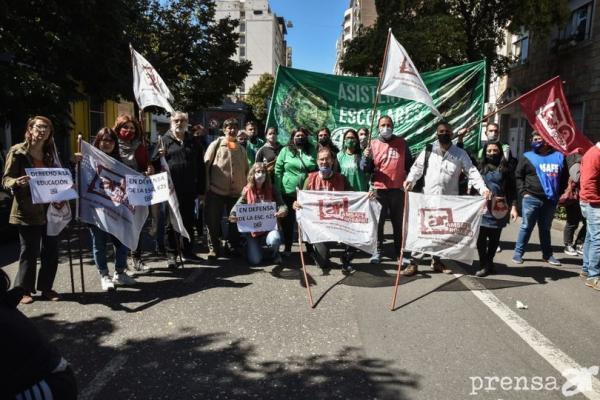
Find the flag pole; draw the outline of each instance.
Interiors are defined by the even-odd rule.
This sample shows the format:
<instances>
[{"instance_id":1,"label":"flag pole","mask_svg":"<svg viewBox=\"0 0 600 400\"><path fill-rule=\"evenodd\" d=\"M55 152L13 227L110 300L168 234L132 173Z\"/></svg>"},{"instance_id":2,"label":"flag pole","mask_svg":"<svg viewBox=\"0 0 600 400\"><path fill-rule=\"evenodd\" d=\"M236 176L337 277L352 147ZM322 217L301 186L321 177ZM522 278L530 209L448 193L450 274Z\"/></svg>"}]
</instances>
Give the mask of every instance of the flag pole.
<instances>
[{"instance_id":1,"label":"flag pole","mask_svg":"<svg viewBox=\"0 0 600 400\"><path fill-rule=\"evenodd\" d=\"M81 281L81 285L82 293L85 293L84 272L83 264L82 245L82 230L80 216L80 212L81 202L78 195L77 204L77 221L78 229L77 227L78 235L78 240L79 260ZM78 194L81 195L81 165L79 161L77 164L77 178ZM83 135L79 134L77 140L77 144L78 153L81 153L81 146L82 136Z\"/></svg>"},{"instance_id":2,"label":"flag pole","mask_svg":"<svg viewBox=\"0 0 600 400\"><path fill-rule=\"evenodd\" d=\"M315 307L311 291L305 264L302 243L302 233L300 226L298 226L298 239L300 254L301 262L303 273L304 278L307 290L310 307L313 308Z\"/></svg>"},{"instance_id":3,"label":"flag pole","mask_svg":"<svg viewBox=\"0 0 600 400\"><path fill-rule=\"evenodd\" d=\"M373 132L373 127L377 106L379 102L380 98L380 92L381 88L382 76L384 75L389 45L391 34L391 26L388 30L388 34L385 47L383 60L382 61L382 66L379 73L378 82L375 99L372 111L370 126L369 134L366 147L369 148L371 139Z\"/></svg>"},{"instance_id":4,"label":"flag pole","mask_svg":"<svg viewBox=\"0 0 600 400\"><path fill-rule=\"evenodd\" d=\"M403 221L402 238L400 256L399 256L397 272L394 288L392 302L390 306L390 311L394 311L396 304L397 292L400 280L401 268L403 264L403 260L405 243L406 236L407 214L408 192L405 188L404 198L403 213Z\"/></svg>"}]
</instances>

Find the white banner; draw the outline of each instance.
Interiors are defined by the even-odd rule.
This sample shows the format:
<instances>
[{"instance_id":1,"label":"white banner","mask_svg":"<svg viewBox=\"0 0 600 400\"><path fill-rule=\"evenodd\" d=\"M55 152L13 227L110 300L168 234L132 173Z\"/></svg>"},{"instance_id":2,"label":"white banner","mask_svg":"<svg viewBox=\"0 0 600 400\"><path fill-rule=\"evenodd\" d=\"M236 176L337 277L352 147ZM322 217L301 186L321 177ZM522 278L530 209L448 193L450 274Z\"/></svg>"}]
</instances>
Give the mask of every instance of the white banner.
<instances>
[{"instance_id":1,"label":"white banner","mask_svg":"<svg viewBox=\"0 0 600 400\"><path fill-rule=\"evenodd\" d=\"M297 221L303 235L303 239L309 243L330 242L338 242L353 246L371 254L376 251L377 243L377 229L381 206L376 200L370 200L364 192L305 191L300 189L297 198L298 203L303 207L296 212Z\"/></svg>"},{"instance_id":2,"label":"white banner","mask_svg":"<svg viewBox=\"0 0 600 400\"><path fill-rule=\"evenodd\" d=\"M484 197L475 196L424 195L420 193L410 192L408 197L407 212L408 219L405 246L405 250L416 251L451 259L466 260L473 260L476 256L476 244L482 216L487 203Z\"/></svg>"},{"instance_id":3,"label":"white banner","mask_svg":"<svg viewBox=\"0 0 600 400\"><path fill-rule=\"evenodd\" d=\"M139 107L143 110L145 107L153 105L164 108L171 113L175 112L170 102L174 101L174 97L163 80L154 68L142 55L137 52L130 46L132 58L133 74L133 88L134 96Z\"/></svg>"},{"instance_id":4,"label":"white banner","mask_svg":"<svg viewBox=\"0 0 600 400\"><path fill-rule=\"evenodd\" d=\"M427 105L436 116L441 117L441 115L433 103L432 98L419 73L412 61L403 47L390 31L389 45L385 62L385 71L381 85L381 94L416 101Z\"/></svg>"},{"instance_id":5,"label":"white banner","mask_svg":"<svg viewBox=\"0 0 600 400\"><path fill-rule=\"evenodd\" d=\"M25 168L25 172L30 178L29 184L32 197L32 204L42 204L65 201L77 198L78 196L73 184L73 180L70 171L65 168Z\"/></svg>"},{"instance_id":6,"label":"white banner","mask_svg":"<svg viewBox=\"0 0 600 400\"><path fill-rule=\"evenodd\" d=\"M275 216L277 209L275 202L261 202L263 203L249 204L240 204L236 205L237 228L239 232L269 232L275 229L277 225L277 219Z\"/></svg>"},{"instance_id":7,"label":"white banner","mask_svg":"<svg viewBox=\"0 0 600 400\"><path fill-rule=\"evenodd\" d=\"M163 202L168 201L169 197L168 177L166 172L161 173L149 176L131 175L126 175L126 190L130 203L135 206L141 205L146 206Z\"/></svg>"},{"instance_id":8,"label":"white banner","mask_svg":"<svg viewBox=\"0 0 600 400\"><path fill-rule=\"evenodd\" d=\"M162 169L167 173L169 191L168 202L170 209L169 215L170 221L174 229L181 234L181 235L191 241L189 234L186 229L183 223L181 215L179 209L179 204L171 177L170 176L170 170L167 162L164 157L160 157L160 161Z\"/></svg>"},{"instance_id":9,"label":"white banner","mask_svg":"<svg viewBox=\"0 0 600 400\"><path fill-rule=\"evenodd\" d=\"M148 208L144 206L134 206L130 204L125 191L125 175L131 175L144 176L99 150L83 140L81 146L82 160L80 164L80 212L79 217L81 221L94 225L104 231L113 235L129 249L136 249L141 231L148 215Z\"/></svg>"}]
</instances>

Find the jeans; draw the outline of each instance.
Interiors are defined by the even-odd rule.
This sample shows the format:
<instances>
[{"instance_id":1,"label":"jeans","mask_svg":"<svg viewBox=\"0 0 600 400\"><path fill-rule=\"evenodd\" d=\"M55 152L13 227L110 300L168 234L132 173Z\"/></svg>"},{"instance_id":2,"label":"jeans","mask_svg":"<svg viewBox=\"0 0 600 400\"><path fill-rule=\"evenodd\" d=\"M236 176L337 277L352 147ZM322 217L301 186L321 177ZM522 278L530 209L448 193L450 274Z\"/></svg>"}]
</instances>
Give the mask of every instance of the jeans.
<instances>
[{"instance_id":1,"label":"jeans","mask_svg":"<svg viewBox=\"0 0 600 400\"><path fill-rule=\"evenodd\" d=\"M384 236L384 228L386 216L389 216L392 224L393 232L393 237L395 256L396 258L400 255L403 224L404 200L404 191L397 189L377 189L377 199L382 207L378 225L377 250L380 254L381 252Z\"/></svg>"},{"instance_id":2,"label":"jeans","mask_svg":"<svg viewBox=\"0 0 600 400\"><path fill-rule=\"evenodd\" d=\"M497 250L502 230L502 228L493 228L481 226L480 229L477 241L477 247L481 268L493 267L493 260Z\"/></svg>"},{"instance_id":3,"label":"jeans","mask_svg":"<svg viewBox=\"0 0 600 400\"><path fill-rule=\"evenodd\" d=\"M583 248L583 259L582 272L587 273L589 278L597 277L600 276L600 207L594 207L589 204L580 201L580 205L583 216L587 221L587 228L585 240Z\"/></svg>"},{"instance_id":4,"label":"jeans","mask_svg":"<svg viewBox=\"0 0 600 400\"><path fill-rule=\"evenodd\" d=\"M537 222L538 227L540 244L542 251L542 257L545 261L553 255L551 244L551 240L550 231L556 207L554 202L547 200L543 200L530 195L525 195L522 201L522 220L518 234L514 255L522 257L525 251L525 247L529 241L532 231Z\"/></svg>"},{"instance_id":5,"label":"jeans","mask_svg":"<svg viewBox=\"0 0 600 400\"><path fill-rule=\"evenodd\" d=\"M18 225L20 248L19 267L14 286L23 288L26 293L33 293L36 279L37 259L40 258L41 266L37 281L37 289L43 291L47 291L52 289L58 266L58 236L48 236L46 233L46 225L34 226Z\"/></svg>"},{"instance_id":6,"label":"jeans","mask_svg":"<svg viewBox=\"0 0 600 400\"><path fill-rule=\"evenodd\" d=\"M114 236L102 230L95 226L90 226L90 232L92 240L92 250L94 261L99 272L103 276L108 275L108 269L106 253L106 247L109 238L112 242L114 247L115 261L115 271L118 273L123 273L127 266L127 257L129 249L124 245Z\"/></svg>"},{"instance_id":7,"label":"jeans","mask_svg":"<svg viewBox=\"0 0 600 400\"><path fill-rule=\"evenodd\" d=\"M274 258L279 251L279 247L282 241L279 231L273 230L267 234L256 237L254 237L250 234L246 234L246 251L248 263L251 265L257 265L261 263L263 258L263 253L262 248L266 245Z\"/></svg>"},{"instance_id":8,"label":"jeans","mask_svg":"<svg viewBox=\"0 0 600 400\"><path fill-rule=\"evenodd\" d=\"M583 218L581 209L579 204L575 203L565 205L566 217L566 222L565 227L563 233L564 245L578 245L583 244L586 234L586 220ZM576 237L575 241L573 241L577 227L581 222L581 228L578 233Z\"/></svg>"},{"instance_id":9,"label":"jeans","mask_svg":"<svg viewBox=\"0 0 600 400\"><path fill-rule=\"evenodd\" d=\"M285 250L286 252L290 252L294 241L298 239L294 235L294 229L296 221L296 214L293 208L293 204L296 200L296 193L292 194L283 194L283 199L288 209L288 213L282 220L282 226L284 238Z\"/></svg>"}]
</instances>

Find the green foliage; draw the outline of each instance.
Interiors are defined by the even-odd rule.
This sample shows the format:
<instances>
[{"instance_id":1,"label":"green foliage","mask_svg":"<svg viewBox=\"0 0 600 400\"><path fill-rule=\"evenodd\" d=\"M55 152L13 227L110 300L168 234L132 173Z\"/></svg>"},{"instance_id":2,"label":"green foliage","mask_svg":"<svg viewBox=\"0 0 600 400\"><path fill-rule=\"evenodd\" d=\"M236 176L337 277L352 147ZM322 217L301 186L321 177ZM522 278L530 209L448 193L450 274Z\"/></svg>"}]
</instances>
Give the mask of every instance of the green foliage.
<instances>
[{"instance_id":1,"label":"green foliage","mask_svg":"<svg viewBox=\"0 0 600 400\"><path fill-rule=\"evenodd\" d=\"M249 90L244 101L252 107L252 111L257 121L263 126L266 121L268 109L267 108L267 101L272 95L274 83L274 77L270 74L266 73L261 75L259 79Z\"/></svg>"},{"instance_id":2,"label":"green foliage","mask_svg":"<svg viewBox=\"0 0 600 400\"><path fill-rule=\"evenodd\" d=\"M487 58L489 66L498 74L506 72L513 59L497 54L497 47L505 43L504 28L517 32L522 27L528 29L536 35L536 41L545 36L554 28L563 24L569 16L569 4L567 0L402 0L393 1L375 0L379 16L375 25L362 31L349 43L341 64L343 71L360 75L376 75L380 72L388 29L391 28L396 38L406 49L418 69L423 72Z\"/></svg>"}]
</instances>

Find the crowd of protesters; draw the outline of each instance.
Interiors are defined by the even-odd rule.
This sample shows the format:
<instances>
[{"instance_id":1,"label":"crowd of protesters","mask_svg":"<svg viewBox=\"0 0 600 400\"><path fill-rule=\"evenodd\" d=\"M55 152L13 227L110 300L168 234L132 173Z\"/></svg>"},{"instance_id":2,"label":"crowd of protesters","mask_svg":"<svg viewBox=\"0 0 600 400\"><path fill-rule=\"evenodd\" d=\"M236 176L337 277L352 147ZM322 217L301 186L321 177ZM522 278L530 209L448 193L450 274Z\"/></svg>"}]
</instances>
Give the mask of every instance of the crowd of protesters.
<instances>
[{"instance_id":1,"label":"crowd of protesters","mask_svg":"<svg viewBox=\"0 0 600 400\"><path fill-rule=\"evenodd\" d=\"M441 121L435 128L436 140L422 149L414 159L404 138L394 135L393 119L383 115L377 122L377 134L372 138L367 128L348 129L341 134L338 148L326 126L313 133L303 127L292 129L287 144L282 145L276 128L268 126L263 138L254 122L247 122L242 131L236 119L224 120L221 136L209 138L202 126L190 127L187 113L177 111L172 114L170 129L151 146L138 120L127 114L120 115L112 128L104 127L95 133L93 145L111 157L146 175L162 172L161 157L167 162L179 205L179 212L190 239L182 238L172 225L169 207L159 204L152 207L152 231L158 254L164 255L168 268L176 268L178 256L184 262L204 262L195 252L201 239L208 245L207 261L214 262L223 257L245 257L249 265L258 265L266 261L280 265L287 262L297 235L295 227L298 189L364 192L381 206L376 249L369 261L375 265L384 258L384 223L389 218L393 233L393 253L386 256L400 262L405 191L414 190L433 195L479 194L487 199L487 210L483 216L477 242L479 265L476 275L482 277L495 272L494 262L503 228L522 215L512 262L521 265L533 229L537 224L543 260L554 267L562 265L552 252L550 230L557 206L564 205L568 217L564 233L565 254L584 258L581 274L587 286L600 290L600 143L583 154L564 155L550 147L536 131L532 133L531 149L516 159L506 144L500 143L497 123L487 123L482 149L476 155L469 155L462 147L463 129L455 138L451 125ZM9 221L18 227L20 246L19 269L13 286L22 288L21 304L30 304L37 289L47 299L57 301L60 297L53 288L58 262L57 238L46 234L46 205L32 203L26 168L55 166L56 153L51 120L37 115L27 122L24 141L12 147L7 155L2 184L15 195ZM92 252L103 290L108 291L119 285L133 285L137 282L128 269L142 273L152 271L143 260L142 239L137 249L129 249L110 233L90 225ZM269 232L238 233L235 204L276 202L277 228ZM330 251L337 243L322 243L309 246L316 264L327 274L332 266ZM343 274L353 273L352 260L358 250L344 245L340 260ZM406 276L414 275L425 255L413 252L402 272ZM452 273L451 268L435 255L430 265L435 272ZM114 246L114 274L110 277L107 256L108 241ZM75 153L74 162L81 161L81 154ZM42 266L37 274L38 258Z\"/></svg>"}]
</instances>

